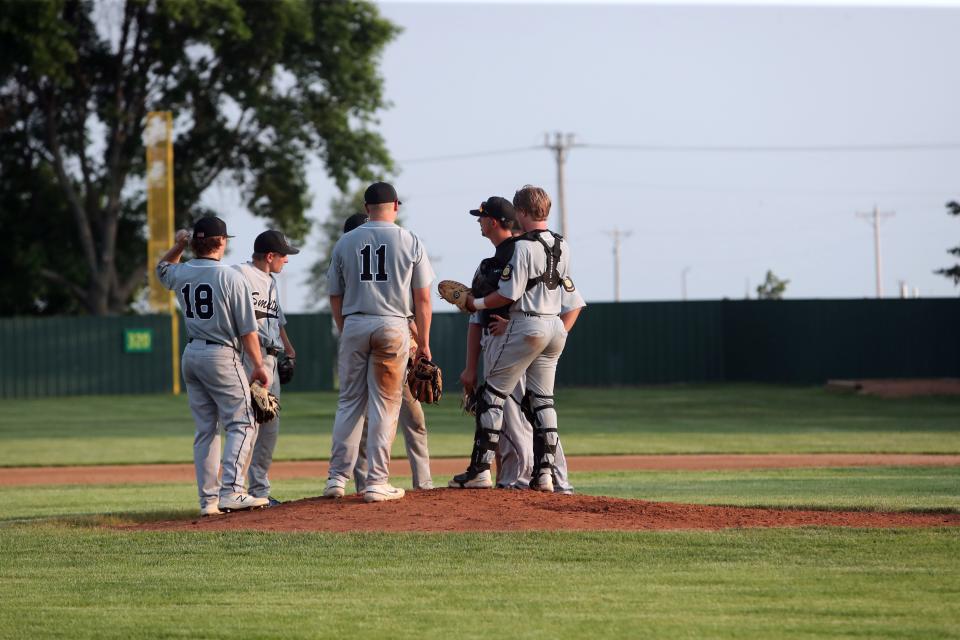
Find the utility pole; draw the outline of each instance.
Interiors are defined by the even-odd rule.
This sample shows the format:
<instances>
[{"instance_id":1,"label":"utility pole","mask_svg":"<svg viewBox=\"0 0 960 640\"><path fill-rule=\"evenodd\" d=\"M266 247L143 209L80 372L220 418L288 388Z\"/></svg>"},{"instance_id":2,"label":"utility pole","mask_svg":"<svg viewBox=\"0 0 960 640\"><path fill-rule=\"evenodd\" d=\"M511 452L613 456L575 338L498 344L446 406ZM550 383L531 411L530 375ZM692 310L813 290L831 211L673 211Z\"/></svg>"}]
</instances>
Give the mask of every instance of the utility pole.
<instances>
[{"instance_id":1,"label":"utility pole","mask_svg":"<svg viewBox=\"0 0 960 640\"><path fill-rule=\"evenodd\" d=\"M875 205L872 212L866 213L857 212L856 216L860 218L867 219L873 227L874 239L875 261L876 293L877 298L883 298L882 275L882 267L880 237L879 229L881 221L886 218L894 216L893 212L880 213Z\"/></svg>"},{"instance_id":2,"label":"utility pole","mask_svg":"<svg viewBox=\"0 0 960 640\"><path fill-rule=\"evenodd\" d=\"M567 215L565 201L565 189L564 166L569 150L576 145L574 134L570 133L565 134L558 131L554 133L554 139L551 143L549 133L544 134L544 147L551 150L555 153L557 168L557 200L560 213L560 234L568 239Z\"/></svg>"},{"instance_id":3,"label":"utility pole","mask_svg":"<svg viewBox=\"0 0 960 640\"><path fill-rule=\"evenodd\" d=\"M613 240L614 274L614 302L620 302L620 252L621 238L626 238L632 235L632 231L622 231L615 227L612 231L603 231L606 235L610 236Z\"/></svg>"}]
</instances>

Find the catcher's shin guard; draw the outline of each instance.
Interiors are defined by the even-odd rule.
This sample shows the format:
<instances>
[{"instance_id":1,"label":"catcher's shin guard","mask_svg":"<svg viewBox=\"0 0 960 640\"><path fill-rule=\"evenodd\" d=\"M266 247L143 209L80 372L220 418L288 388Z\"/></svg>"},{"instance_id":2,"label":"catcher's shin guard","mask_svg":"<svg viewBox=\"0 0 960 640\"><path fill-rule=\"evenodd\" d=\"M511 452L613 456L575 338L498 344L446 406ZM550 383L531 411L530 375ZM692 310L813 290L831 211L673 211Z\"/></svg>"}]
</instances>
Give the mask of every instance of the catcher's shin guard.
<instances>
[{"instance_id":1,"label":"catcher's shin guard","mask_svg":"<svg viewBox=\"0 0 960 640\"><path fill-rule=\"evenodd\" d=\"M476 421L475 439L470 464L471 468L480 471L489 470L499 444L500 427L494 412L500 412L501 416L506 395L488 385L484 384L477 390Z\"/></svg>"},{"instance_id":2,"label":"catcher's shin guard","mask_svg":"<svg viewBox=\"0 0 960 640\"><path fill-rule=\"evenodd\" d=\"M524 415L533 425L534 433L533 442L534 464L533 473L531 479L531 487L537 482L541 472L545 468L551 470L551 475L555 476L555 458L558 440L558 433L555 406L553 402L553 396L548 396L536 394L528 390L524 396L520 406Z\"/></svg>"}]
</instances>

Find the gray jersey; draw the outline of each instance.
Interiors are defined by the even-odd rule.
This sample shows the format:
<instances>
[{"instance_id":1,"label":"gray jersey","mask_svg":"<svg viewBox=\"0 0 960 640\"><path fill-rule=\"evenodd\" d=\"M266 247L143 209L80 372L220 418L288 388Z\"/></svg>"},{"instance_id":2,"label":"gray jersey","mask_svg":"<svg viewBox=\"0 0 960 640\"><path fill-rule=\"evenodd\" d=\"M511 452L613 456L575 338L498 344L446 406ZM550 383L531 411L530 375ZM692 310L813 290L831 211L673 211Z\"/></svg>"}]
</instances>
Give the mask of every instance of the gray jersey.
<instances>
[{"instance_id":1,"label":"gray jersey","mask_svg":"<svg viewBox=\"0 0 960 640\"><path fill-rule=\"evenodd\" d=\"M515 301L510 310L539 315L558 315L562 312L586 306L570 277L570 255L568 242L561 240L561 253L557 266L560 281L557 287L551 290L544 283L538 283L528 289L528 282L547 273L547 251L538 240L517 240L513 256L507 268L502 272L499 290L500 294ZM539 236L551 249L556 240L551 231L545 231Z\"/></svg>"},{"instance_id":2,"label":"gray jersey","mask_svg":"<svg viewBox=\"0 0 960 640\"><path fill-rule=\"evenodd\" d=\"M237 351L241 350L240 336L256 331L258 327L253 307L250 287L245 278L236 270L215 260L196 258L187 263L177 263L161 262L157 267L157 275L163 285L177 294L184 314L186 335L190 339L205 340L231 346Z\"/></svg>"},{"instance_id":3,"label":"gray jersey","mask_svg":"<svg viewBox=\"0 0 960 640\"><path fill-rule=\"evenodd\" d=\"M258 325L258 336L260 344L264 347L282 349L283 345L280 336L280 328L286 325L286 320L279 303L278 289L275 276L260 269L251 262L233 266L246 278L251 290L251 297Z\"/></svg>"},{"instance_id":4,"label":"gray jersey","mask_svg":"<svg viewBox=\"0 0 960 640\"><path fill-rule=\"evenodd\" d=\"M407 318L413 315L412 291L430 286L435 276L425 248L416 235L392 223L381 221L370 221L343 236L335 245L328 274L328 290L330 294L343 296L343 316L359 313L370 315L389 316Z\"/></svg>"}]
</instances>

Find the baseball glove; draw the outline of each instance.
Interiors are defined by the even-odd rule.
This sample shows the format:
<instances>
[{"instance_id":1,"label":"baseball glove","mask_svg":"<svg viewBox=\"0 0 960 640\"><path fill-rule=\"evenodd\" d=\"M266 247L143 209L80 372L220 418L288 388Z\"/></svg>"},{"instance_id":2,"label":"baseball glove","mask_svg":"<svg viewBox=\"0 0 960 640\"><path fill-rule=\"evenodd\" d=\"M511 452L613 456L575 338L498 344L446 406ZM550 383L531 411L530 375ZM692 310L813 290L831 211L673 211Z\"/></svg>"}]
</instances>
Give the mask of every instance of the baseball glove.
<instances>
[{"instance_id":1,"label":"baseball glove","mask_svg":"<svg viewBox=\"0 0 960 640\"><path fill-rule=\"evenodd\" d=\"M277 360L278 379L281 385L286 385L291 381L294 375L295 367L295 358L288 356L285 352L281 352Z\"/></svg>"},{"instance_id":2,"label":"baseball glove","mask_svg":"<svg viewBox=\"0 0 960 640\"><path fill-rule=\"evenodd\" d=\"M407 382L412 395L420 402L438 404L442 395L442 373L440 368L434 363L424 357L419 357L413 366L409 368Z\"/></svg>"},{"instance_id":3,"label":"baseball glove","mask_svg":"<svg viewBox=\"0 0 960 640\"><path fill-rule=\"evenodd\" d=\"M463 395L461 399L461 406L465 414L476 416L478 393L476 388L469 388L464 387L463 391Z\"/></svg>"},{"instance_id":4,"label":"baseball glove","mask_svg":"<svg viewBox=\"0 0 960 640\"><path fill-rule=\"evenodd\" d=\"M438 293L444 300L456 306L461 311L467 313L469 312L466 307L467 297L470 292L470 288L460 282L449 280L442 280L438 285Z\"/></svg>"},{"instance_id":5,"label":"baseball glove","mask_svg":"<svg viewBox=\"0 0 960 640\"><path fill-rule=\"evenodd\" d=\"M262 385L259 380L255 380L250 386L251 400L251 405L256 421L260 424L266 423L276 418L281 408L277 397Z\"/></svg>"}]
</instances>

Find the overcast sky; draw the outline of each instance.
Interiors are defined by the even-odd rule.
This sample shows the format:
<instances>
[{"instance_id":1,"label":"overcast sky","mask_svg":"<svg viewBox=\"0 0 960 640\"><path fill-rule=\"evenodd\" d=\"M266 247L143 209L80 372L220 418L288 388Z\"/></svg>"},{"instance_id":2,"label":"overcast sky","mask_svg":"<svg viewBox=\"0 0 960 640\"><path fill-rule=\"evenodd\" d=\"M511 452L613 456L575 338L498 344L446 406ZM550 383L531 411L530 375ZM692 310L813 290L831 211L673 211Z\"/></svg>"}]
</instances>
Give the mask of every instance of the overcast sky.
<instances>
[{"instance_id":1,"label":"overcast sky","mask_svg":"<svg viewBox=\"0 0 960 640\"><path fill-rule=\"evenodd\" d=\"M946 249L960 244L960 220L947 215L944 203L960 197L960 82L960 8L773 6L671 6L644 4L379 4L382 13L404 31L386 50L381 67L390 108L381 114L380 130L401 170L395 180L407 224L428 246L439 278L469 280L478 261L492 252L468 211L490 195L510 196L526 182L557 192L556 167L552 154L541 147L545 132L571 132L585 146L572 149L566 167L568 216L574 279L588 301L613 300L612 229L632 232L623 242L621 298L625 300L679 300L685 267L689 299L742 298L756 287L768 269L789 281L786 298L855 298L875 296L872 226L855 214L873 209L893 213L881 226L884 294L896 297L901 280L924 296L957 296L958 288L933 270L952 264ZM229 258L239 262L264 223L239 210L232 190L218 186L207 195L207 203L222 210L237 238ZM306 311L305 273L317 256L313 236L301 254L291 258L283 287L286 310ZM334 189L320 166L311 170L312 218L324 220ZM701 150L613 150L602 145L695 147ZM510 153L437 161L421 159L515 149ZM864 150L812 150L808 147L868 147ZM874 149L882 145L924 145L928 148ZM555 197L551 228L560 229Z\"/></svg>"}]
</instances>

